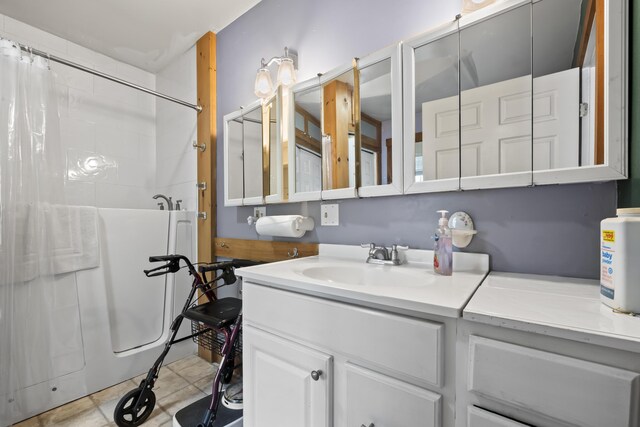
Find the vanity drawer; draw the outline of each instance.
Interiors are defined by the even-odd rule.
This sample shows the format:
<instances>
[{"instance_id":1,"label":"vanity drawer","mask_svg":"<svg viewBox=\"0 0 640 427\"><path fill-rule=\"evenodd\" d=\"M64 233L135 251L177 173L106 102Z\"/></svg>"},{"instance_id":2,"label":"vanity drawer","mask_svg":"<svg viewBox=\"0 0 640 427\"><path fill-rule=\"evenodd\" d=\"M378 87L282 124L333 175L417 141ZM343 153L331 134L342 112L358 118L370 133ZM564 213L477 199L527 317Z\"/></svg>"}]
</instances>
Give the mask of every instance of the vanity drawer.
<instances>
[{"instance_id":1,"label":"vanity drawer","mask_svg":"<svg viewBox=\"0 0 640 427\"><path fill-rule=\"evenodd\" d=\"M346 384L347 390L346 410L347 414L347 426L368 426L372 424L376 427L411 426L422 427L441 427L441 395L394 379L352 364L346 364L347 378Z\"/></svg>"},{"instance_id":2,"label":"vanity drawer","mask_svg":"<svg viewBox=\"0 0 640 427\"><path fill-rule=\"evenodd\" d=\"M639 377L638 373L517 345L471 335L470 340L468 390L482 396L547 417L574 425L598 427L637 426Z\"/></svg>"},{"instance_id":3,"label":"vanity drawer","mask_svg":"<svg viewBox=\"0 0 640 427\"><path fill-rule=\"evenodd\" d=\"M393 374L401 378L442 387L443 367L442 347L444 324L416 319L332 301L245 282L243 286L243 312L245 322L309 344L347 356L349 360Z\"/></svg>"},{"instance_id":4,"label":"vanity drawer","mask_svg":"<svg viewBox=\"0 0 640 427\"><path fill-rule=\"evenodd\" d=\"M474 406L469 406L467 410L467 427L527 427L528 425L512 420Z\"/></svg>"}]
</instances>

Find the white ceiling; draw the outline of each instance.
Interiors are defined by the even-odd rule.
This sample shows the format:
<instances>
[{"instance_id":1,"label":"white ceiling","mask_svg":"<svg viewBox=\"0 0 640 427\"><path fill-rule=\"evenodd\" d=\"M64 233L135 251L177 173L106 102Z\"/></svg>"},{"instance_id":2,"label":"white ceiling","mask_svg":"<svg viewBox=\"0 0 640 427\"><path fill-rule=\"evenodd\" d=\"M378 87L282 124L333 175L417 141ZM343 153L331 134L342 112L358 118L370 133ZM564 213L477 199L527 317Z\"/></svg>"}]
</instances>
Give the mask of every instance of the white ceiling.
<instances>
[{"instance_id":1,"label":"white ceiling","mask_svg":"<svg viewBox=\"0 0 640 427\"><path fill-rule=\"evenodd\" d=\"M0 12L13 18L119 60L152 72L160 71L176 56L186 51L207 31L218 32L248 10L257 4L260 0L41 0L0 0Z\"/></svg>"}]
</instances>

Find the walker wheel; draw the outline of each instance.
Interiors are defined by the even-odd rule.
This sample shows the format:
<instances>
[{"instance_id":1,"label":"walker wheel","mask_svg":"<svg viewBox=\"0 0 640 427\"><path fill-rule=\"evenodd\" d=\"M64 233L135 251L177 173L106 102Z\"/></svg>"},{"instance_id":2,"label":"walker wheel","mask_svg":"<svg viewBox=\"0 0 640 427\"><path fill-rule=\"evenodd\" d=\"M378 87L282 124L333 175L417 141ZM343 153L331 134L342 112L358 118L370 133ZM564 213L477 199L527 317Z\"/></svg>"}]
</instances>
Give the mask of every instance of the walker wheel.
<instances>
[{"instance_id":1,"label":"walker wheel","mask_svg":"<svg viewBox=\"0 0 640 427\"><path fill-rule=\"evenodd\" d=\"M151 414L154 408L156 401L155 393L151 390L146 388L137 388L130 391L122 397L116 406L114 413L114 422L120 427L125 427L138 426L144 423ZM143 398L141 406L138 411L134 411L134 407L140 396Z\"/></svg>"}]
</instances>

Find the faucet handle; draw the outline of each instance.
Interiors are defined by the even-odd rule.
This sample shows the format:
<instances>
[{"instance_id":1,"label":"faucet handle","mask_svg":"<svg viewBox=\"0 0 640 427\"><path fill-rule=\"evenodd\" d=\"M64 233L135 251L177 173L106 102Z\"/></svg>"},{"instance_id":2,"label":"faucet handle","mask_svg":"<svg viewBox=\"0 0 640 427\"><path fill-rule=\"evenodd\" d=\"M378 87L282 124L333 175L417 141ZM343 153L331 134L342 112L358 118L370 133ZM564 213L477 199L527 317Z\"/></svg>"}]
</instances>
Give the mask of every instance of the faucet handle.
<instances>
[{"instance_id":1,"label":"faucet handle","mask_svg":"<svg viewBox=\"0 0 640 427\"><path fill-rule=\"evenodd\" d=\"M402 264L402 262L399 257L398 252L398 250L407 250L410 248L407 246L406 246L394 244L392 245L391 256L391 261L395 264L393 265L398 265Z\"/></svg>"},{"instance_id":2,"label":"faucet handle","mask_svg":"<svg viewBox=\"0 0 640 427\"><path fill-rule=\"evenodd\" d=\"M392 246L392 251L403 250L407 250L410 248L406 245L402 245L394 244Z\"/></svg>"},{"instance_id":3,"label":"faucet handle","mask_svg":"<svg viewBox=\"0 0 640 427\"><path fill-rule=\"evenodd\" d=\"M376 245L375 243L362 243L360 246L363 248L375 249Z\"/></svg>"}]
</instances>

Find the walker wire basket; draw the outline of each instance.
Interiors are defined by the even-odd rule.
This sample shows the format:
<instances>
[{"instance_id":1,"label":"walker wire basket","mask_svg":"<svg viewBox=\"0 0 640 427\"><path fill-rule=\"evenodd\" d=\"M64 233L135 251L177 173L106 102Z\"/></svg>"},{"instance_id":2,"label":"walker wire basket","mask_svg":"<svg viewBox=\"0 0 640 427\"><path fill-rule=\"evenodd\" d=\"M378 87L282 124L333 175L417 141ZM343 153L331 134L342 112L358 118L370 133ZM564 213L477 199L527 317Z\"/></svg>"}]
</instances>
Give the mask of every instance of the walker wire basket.
<instances>
[{"instance_id":1,"label":"walker wire basket","mask_svg":"<svg viewBox=\"0 0 640 427\"><path fill-rule=\"evenodd\" d=\"M193 336L193 341L201 347L221 355L225 340L225 336L223 332L220 332L210 328L199 321L192 320L191 325L191 332ZM237 355L242 352L242 332L241 330L235 345L235 351Z\"/></svg>"}]
</instances>

